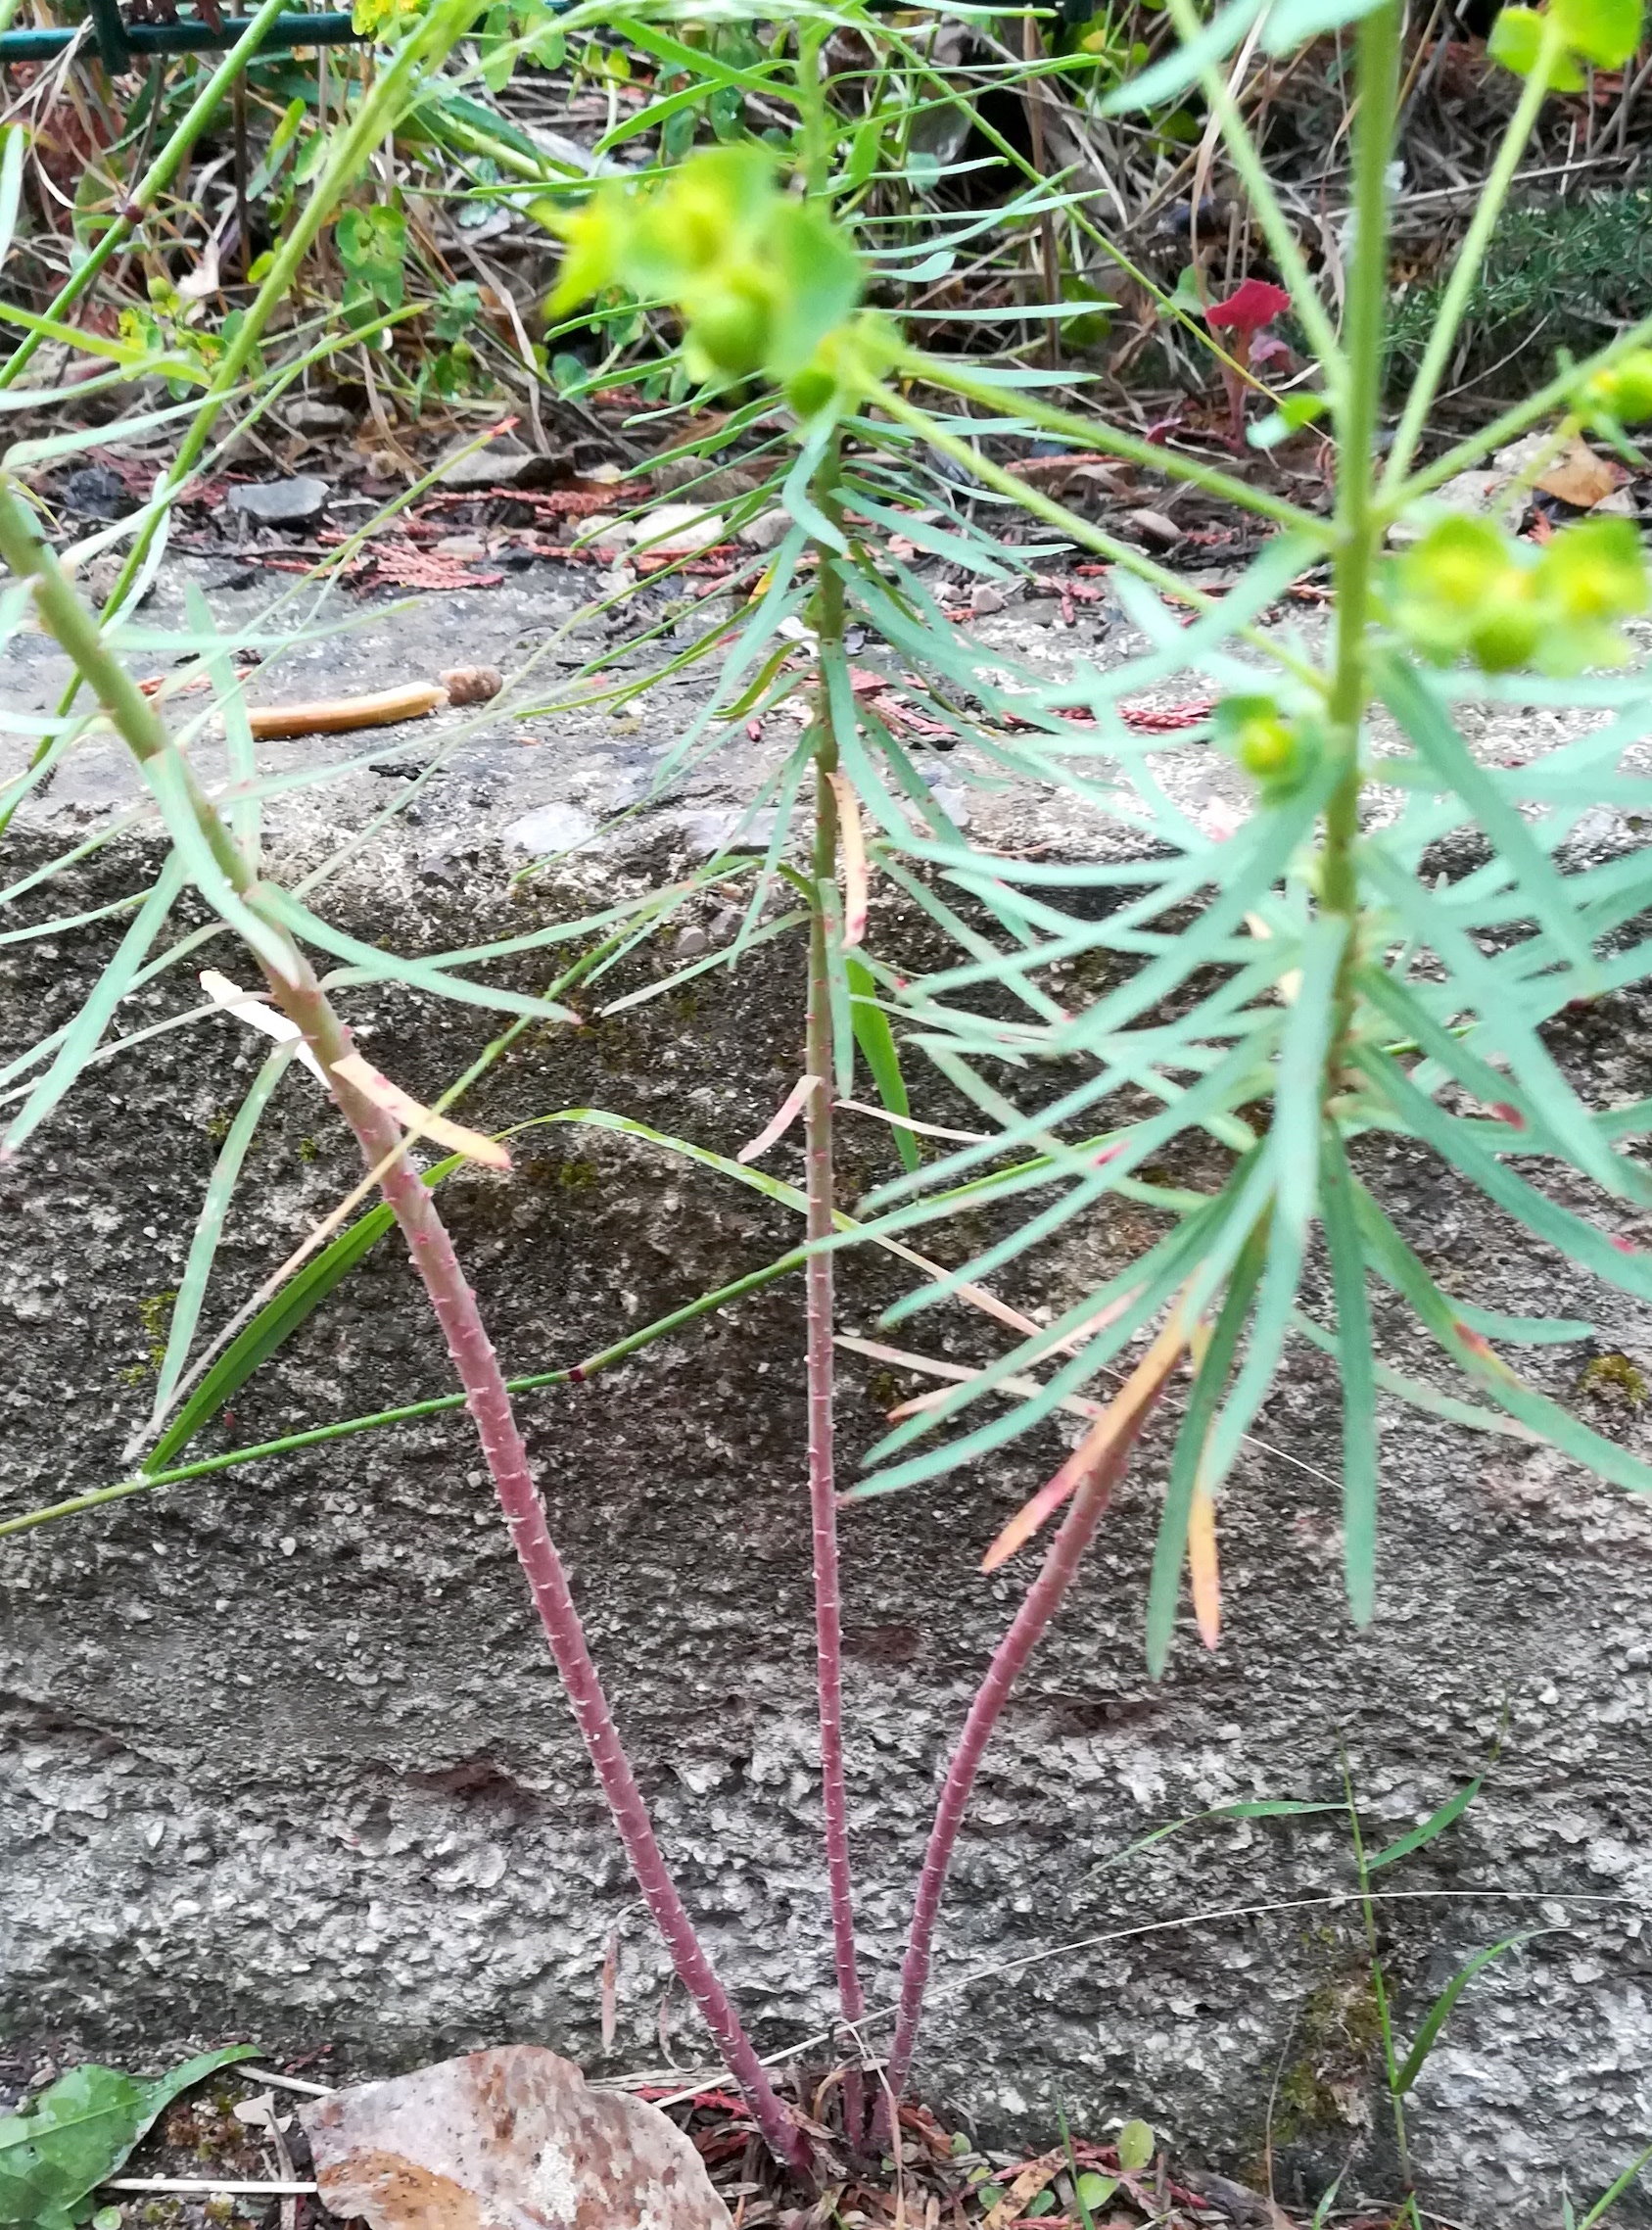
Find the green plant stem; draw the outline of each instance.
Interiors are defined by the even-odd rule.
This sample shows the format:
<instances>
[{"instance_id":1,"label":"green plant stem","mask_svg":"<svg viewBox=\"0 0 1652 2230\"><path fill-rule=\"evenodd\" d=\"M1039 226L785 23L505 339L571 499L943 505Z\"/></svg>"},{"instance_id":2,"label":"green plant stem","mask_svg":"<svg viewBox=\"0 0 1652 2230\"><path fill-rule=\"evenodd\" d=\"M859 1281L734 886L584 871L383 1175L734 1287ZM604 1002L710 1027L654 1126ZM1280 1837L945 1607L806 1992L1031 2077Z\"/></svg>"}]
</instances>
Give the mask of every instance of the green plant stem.
<instances>
[{"instance_id":1,"label":"green plant stem","mask_svg":"<svg viewBox=\"0 0 1652 2230\"><path fill-rule=\"evenodd\" d=\"M1367 1857L1346 1753L1342 1760L1345 1803L1355 1860L1358 1891L1383 2054L1385 2079L1393 2112L1397 2158L1405 2196L1405 2209L1415 2230L1421 2230L1414 2190L1402 2095L1398 2089L1399 2059L1394 2040L1387 1984L1381 1961Z\"/></svg>"},{"instance_id":2,"label":"green plant stem","mask_svg":"<svg viewBox=\"0 0 1652 2230\"><path fill-rule=\"evenodd\" d=\"M802 171L810 197L824 196L828 187L830 160L830 138L821 72L821 57L828 25L817 21L799 23L797 71L798 99L802 119Z\"/></svg>"},{"instance_id":3,"label":"green plant stem","mask_svg":"<svg viewBox=\"0 0 1652 2230\"><path fill-rule=\"evenodd\" d=\"M152 1490L181 1484L367 1432L455 1412L465 1407L466 1395L453 1394L373 1412L240 1447L124 1480L0 1521L0 1540L118 1501ZM512 1395L582 1384L718 1308L737 1301L806 1264L807 1249L800 1247L759 1269L708 1293L568 1367L507 1379L505 1387Z\"/></svg>"},{"instance_id":4,"label":"green plant stem","mask_svg":"<svg viewBox=\"0 0 1652 2230\"><path fill-rule=\"evenodd\" d=\"M1232 163L1272 254L1311 351L1320 362L1329 393L1335 398L1342 386L1345 365L1336 333L1242 112L1223 71L1212 64L1201 71L1200 83L1216 118ZM1199 36L1204 27L1192 0L1167 0L1168 13L1180 39L1187 45Z\"/></svg>"},{"instance_id":5,"label":"green plant stem","mask_svg":"<svg viewBox=\"0 0 1652 2230\"><path fill-rule=\"evenodd\" d=\"M679 1972L778 2159L806 2175L813 2164L809 2143L780 2101L704 1950L669 1872L587 1641L493 1346L433 1197L407 1159L401 1126L338 1071L352 1042L297 944L261 905L255 872L184 760L179 762L184 798L217 868L247 914L259 916L266 938L259 957L271 994L320 1058L337 1104L401 1228L449 1350L506 1525L564 1687L640 1891ZM105 643L95 618L80 602L48 546L35 539L26 510L8 480L0 477L0 556L18 578L30 580L41 622L69 655L140 764L170 760L175 754L157 713Z\"/></svg>"},{"instance_id":6,"label":"green plant stem","mask_svg":"<svg viewBox=\"0 0 1652 2230\"><path fill-rule=\"evenodd\" d=\"M1080 546L1090 548L1156 589L1168 599L1204 612L1215 611L1220 601L1201 591L1002 468L964 440L947 433L932 417L888 388L869 384L864 397L895 420L912 428L930 446L966 467L974 478L1008 497L1021 508L1049 522ZM1315 667L1253 627L1237 629L1237 636L1319 694L1325 683ZM1321 534L1324 523L1314 522Z\"/></svg>"},{"instance_id":7,"label":"green plant stem","mask_svg":"<svg viewBox=\"0 0 1652 2230\"><path fill-rule=\"evenodd\" d=\"M1562 30L1553 14L1545 16L1538 54L1456 258L1425 353L1406 402L1382 479L1380 497L1388 500L1402 482L1435 401L1488 245L1547 91L1549 79L1562 54Z\"/></svg>"},{"instance_id":8,"label":"green plant stem","mask_svg":"<svg viewBox=\"0 0 1652 2230\"><path fill-rule=\"evenodd\" d=\"M1229 504L1328 544L1332 539L1324 518L1197 459L1184 456L1083 415L1050 406L1022 391L973 378L956 363L908 350L897 359L897 369L907 377L977 403L999 414L1009 410L1044 431L1072 438L1167 479L1183 481Z\"/></svg>"},{"instance_id":9,"label":"green plant stem","mask_svg":"<svg viewBox=\"0 0 1652 2230\"><path fill-rule=\"evenodd\" d=\"M1355 242L1347 294L1348 364L1338 411L1339 470L1335 565L1336 642L1330 700L1331 742L1343 765L1328 807L1322 888L1324 906L1357 923L1358 888L1352 854L1359 830L1360 732L1369 687L1367 639L1372 620L1372 587L1380 529L1374 515L1372 477L1365 460L1372 456L1382 381L1388 248L1386 167L1391 152L1398 83L1401 26L1400 0L1390 0L1360 20L1358 39L1358 101L1353 149ZM1351 928L1343 963L1345 980L1354 955Z\"/></svg>"},{"instance_id":10,"label":"green plant stem","mask_svg":"<svg viewBox=\"0 0 1652 2230\"><path fill-rule=\"evenodd\" d=\"M240 39L226 52L118 213L84 261L77 265L42 315L57 321L82 298L104 268L152 211L157 199L172 183L184 161L212 119L224 95L256 56L270 25L291 0L264 0ZM38 331L28 335L0 368L0 390L11 387L44 341L44 334Z\"/></svg>"}]
</instances>

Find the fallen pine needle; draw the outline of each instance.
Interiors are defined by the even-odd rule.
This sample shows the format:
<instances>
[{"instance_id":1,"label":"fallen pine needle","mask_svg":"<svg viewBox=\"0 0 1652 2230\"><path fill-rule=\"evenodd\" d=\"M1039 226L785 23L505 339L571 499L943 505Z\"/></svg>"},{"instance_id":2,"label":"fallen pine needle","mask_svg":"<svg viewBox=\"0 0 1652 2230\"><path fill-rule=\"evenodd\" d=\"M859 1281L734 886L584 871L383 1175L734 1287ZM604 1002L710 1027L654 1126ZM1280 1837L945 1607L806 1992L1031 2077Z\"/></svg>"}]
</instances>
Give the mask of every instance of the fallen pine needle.
<instances>
[{"instance_id":1,"label":"fallen pine needle","mask_svg":"<svg viewBox=\"0 0 1652 2230\"><path fill-rule=\"evenodd\" d=\"M325 1071L298 1024L257 995L244 990L216 970L200 971L199 981L208 994L218 1006L235 1015L252 1028L280 1043L298 1042L298 1057L324 1085L326 1081Z\"/></svg>"},{"instance_id":2,"label":"fallen pine needle","mask_svg":"<svg viewBox=\"0 0 1652 2230\"><path fill-rule=\"evenodd\" d=\"M835 1335L835 1346L898 1367L962 1384L984 1375L981 1369L953 1364L852 1335ZM1046 1391L1039 1381L1020 1375L1014 1375L998 1381L993 1391L1012 1397L1030 1398ZM946 1388L940 1387L900 1404L889 1412L890 1423L930 1407L945 1397ZM1103 1405L1080 1396L1071 1395L1062 1398L1057 1406L1091 1420L1103 1414Z\"/></svg>"},{"instance_id":3,"label":"fallen pine needle","mask_svg":"<svg viewBox=\"0 0 1652 2230\"><path fill-rule=\"evenodd\" d=\"M285 739L315 734L332 734L395 724L426 716L448 702L447 690L435 684L415 683L374 693L278 706L248 707L248 721L255 739Z\"/></svg>"},{"instance_id":4,"label":"fallen pine needle","mask_svg":"<svg viewBox=\"0 0 1652 2230\"><path fill-rule=\"evenodd\" d=\"M985 1142L988 1134L965 1131L920 1120L851 1099L840 1099L835 1102L836 1108L871 1116L907 1131L947 1140L972 1144Z\"/></svg>"},{"instance_id":5,"label":"fallen pine needle","mask_svg":"<svg viewBox=\"0 0 1652 2230\"><path fill-rule=\"evenodd\" d=\"M110 2178L100 2189L132 2193L216 2194L258 2196L313 2196L319 2192L318 2183L295 2180L238 2181L157 2177L153 2178Z\"/></svg>"}]
</instances>

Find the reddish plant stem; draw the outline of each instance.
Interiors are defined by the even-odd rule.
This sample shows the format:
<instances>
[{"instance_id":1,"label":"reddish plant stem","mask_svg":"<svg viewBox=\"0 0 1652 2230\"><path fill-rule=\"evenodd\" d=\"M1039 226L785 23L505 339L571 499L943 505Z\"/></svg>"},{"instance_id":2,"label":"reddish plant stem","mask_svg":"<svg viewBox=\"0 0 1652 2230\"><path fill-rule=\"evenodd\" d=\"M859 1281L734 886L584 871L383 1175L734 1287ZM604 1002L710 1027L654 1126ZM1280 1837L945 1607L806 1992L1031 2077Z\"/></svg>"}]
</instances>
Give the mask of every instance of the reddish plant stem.
<instances>
[{"instance_id":1,"label":"reddish plant stem","mask_svg":"<svg viewBox=\"0 0 1652 2230\"><path fill-rule=\"evenodd\" d=\"M702 1946L670 1873L609 1707L535 1482L503 1377L474 1296L431 1194L401 1151L401 1132L392 1119L335 1076L333 1090L371 1168L391 1160L380 1181L444 1332L512 1540L561 1679L642 1895L676 1968L779 2159L803 2174L811 2168L809 2147L775 2091ZM295 987L270 976L271 989L329 1068L350 1048L350 1039L314 979Z\"/></svg>"},{"instance_id":2,"label":"reddish plant stem","mask_svg":"<svg viewBox=\"0 0 1652 2230\"><path fill-rule=\"evenodd\" d=\"M328 1070L332 1090L399 1223L446 1337L519 1559L523 1565L548 1642L636 1877L671 1956L778 2159L804 2175L812 2171L811 2148L776 2092L708 1959L670 1874L607 1702L533 1478L504 1381L475 1300L430 1192L405 1157L400 1125L332 1069L352 1043L303 954L272 919L262 917L282 960L279 971L260 962L275 1001L304 1033ZM172 749L155 709L134 685L0 474L0 556L16 576L32 579L39 613L141 763L167 759ZM189 810L224 878L244 904L259 913L257 873L184 761L181 772Z\"/></svg>"},{"instance_id":3,"label":"reddish plant stem","mask_svg":"<svg viewBox=\"0 0 1652 2230\"><path fill-rule=\"evenodd\" d=\"M934 1932L955 1845L981 1760L1013 1687L1063 1599L1149 1414L1169 1373L1171 1356L1158 1368L1156 1351L1138 1368L1147 1374L1133 1401L1129 1384L1112 1406L1122 1425L1080 1481L1066 1514L971 1703L959 1743L949 1765L924 1856L904 1960L896 2028L887 2068L889 2094L899 2099L911 2069L932 1958Z\"/></svg>"},{"instance_id":4,"label":"reddish plant stem","mask_svg":"<svg viewBox=\"0 0 1652 2230\"><path fill-rule=\"evenodd\" d=\"M842 2016L852 2024L864 2018L865 2003L857 1960L843 1746L841 1626L834 1454L834 1257L826 1252L810 1255L806 1265L808 1447L817 1646L817 1697L826 1861L835 1969ZM814 848L815 902L811 922L805 1068L817 1081L806 1102L806 1230L809 1241L828 1239L834 1230L833 1049L826 943L826 889L835 878L838 841L837 805L831 778L838 756L826 689L822 686L818 717ZM819 611L821 641L841 640L842 586L830 561L822 565ZM865 2134L866 2109L860 2070L852 2066L844 2078L844 2121L852 2145L858 2148Z\"/></svg>"},{"instance_id":5,"label":"reddish plant stem","mask_svg":"<svg viewBox=\"0 0 1652 2230\"><path fill-rule=\"evenodd\" d=\"M864 2018L865 2002L857 1961L843 1744L841 1626L834 1453L833 1256L823 1252L809 1257L806 1268L808 1418L808 1451L817 1643L817 1694L826 1847L835 1968L842 2013L851 2024ZM806 1231L810 1241L830 1237L834 1226L832 1078L833 1056L824 911L817 903L811 926L806 1063L816 1082L806 1104ZM835 805L824 743L817 767L816 873L830 873L836 845ZM864 2093L858 2068L845 2077L844 2121L855 2143L864 2128Z\"/></svg>"}]
</instances>

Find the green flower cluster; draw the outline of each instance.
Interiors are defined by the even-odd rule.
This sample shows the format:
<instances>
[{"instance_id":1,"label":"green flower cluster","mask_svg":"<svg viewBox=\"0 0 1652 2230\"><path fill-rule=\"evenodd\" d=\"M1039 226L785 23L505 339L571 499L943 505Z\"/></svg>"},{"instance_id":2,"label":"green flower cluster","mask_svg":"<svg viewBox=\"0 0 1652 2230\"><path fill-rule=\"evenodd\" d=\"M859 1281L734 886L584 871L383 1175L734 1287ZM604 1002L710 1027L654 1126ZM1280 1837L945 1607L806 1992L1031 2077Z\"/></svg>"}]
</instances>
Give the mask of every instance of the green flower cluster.
<instances>
[{"instance_id":1,"label":"green flower cluster","mask_svg":"<svg viewBox=\"0 0 1652 2230\"><path fill-rule=\"evenodd\" d=\"M690 374L701 381L741 379L761 374L791 391L797 407L810 411L828 400L836 385L824 344L852 316L865 287L861 261L825 210L779 188L770 152L750 143L706 150L648 190L609 181L571 216L543 208L538 213L567 243L565 261L546 312L553 320L612 286L672 305L684 322L684 356Z\"/></svg>"},{"instance_id":2,"label":"green flower cluster","mask_svg":"<svg viewBox=\"0 0 1652 2230\"><path fill-rule=\"evenodd\" d=\"M1642 25L1642 0L1551 0L1545 14L1524 4L1503 7L1493 25L1487 48L1490 58L1525 78L1545 62L1548 89L1562 93L1585 88L1587 68L1623 69L1639 49Z\"/></svg>"},{"instance_id":3,"label":"green flower cluster","mask_svg":"<svg viewBox=\"0 0 1652 2230\"><path fill-rule=\"evenodd\" d=\"M1542 548L1516 541L1490 519L1454 515L1440 519L1392 569L1388 601L1392 625L1414 647L1433 662L1445 665L1466 657L1489 673L1532 667L1552 675L1626 663L1631 652L1616 623L1648 609L1649 592L1639 534L1632 522L1623 519L1594 519L1567 528Z\"/></svg>"},{"instance_id":4,"label":"green flower cluster","mask_svg":"<svg viewBox=\"0 0 1652 2230\"><path fill-rule=\"evenodd\" d=\"M1582 385L1578 399L1581 411L1596 424L1612 430L1652 418L1652 350L1637 349L1590 376Z\"/></svg>"}]
</instances>

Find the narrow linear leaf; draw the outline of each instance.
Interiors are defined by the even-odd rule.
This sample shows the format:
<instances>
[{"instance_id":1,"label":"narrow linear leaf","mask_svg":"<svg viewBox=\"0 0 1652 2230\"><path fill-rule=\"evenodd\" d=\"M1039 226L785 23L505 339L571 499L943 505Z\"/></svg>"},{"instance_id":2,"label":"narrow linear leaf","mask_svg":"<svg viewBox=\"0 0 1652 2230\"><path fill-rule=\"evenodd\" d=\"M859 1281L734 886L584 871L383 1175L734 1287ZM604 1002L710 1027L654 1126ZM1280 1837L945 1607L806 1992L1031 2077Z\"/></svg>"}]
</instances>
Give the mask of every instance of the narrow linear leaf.
<instances>
[{"instance_id":1,"label":"narrow linear leaf","mask_svg":"<svg viewBox=\"0 0 1652 2230\"><path fill-rule=\"evenodd\" d=\"M1207 68L1215 66L1238 47L1262 10L1265 0L1226 0L1197 37L1174 47L1166 56L1109 95L1102 105L1103 116L1125 114L1169 103L1194 84Z\"/></svg>"},{"instance_id":2,"label":"narrow linear leaf","mask_svg":"<svg viewBox=\"0 0 1652 2230\"><path fill-rule=\"evenodd\" d=\"M1374 1352L1365 1264L1350 1194L1350 1175L1339 1131L1327 1125L1321 1194L1321 1213L1331 1264L1339 1371L1343 1393L1343 1488L1345 1578L1350 1608L1356 1624L1367 1625L1374 1616L1379 1477Z\"/></svg>"},{"instance_id":3,"label":"narrow linear leaf","mask_svg":"<svg viewBox=\"0 0 1652 2230\"><path fill-rule=\"evenodd\" d=\"M1470 1332L1373 1197L1355 1182L1355 1211L1369 1257L1409 1305L1442 1350L1496 1402L1543 1441L1601 1477L1637 1494L1652 1494L1652 1468L1528 1385L1477 1334Z\"/></svg>"},{"instance_id":4,"label":"narrow linear leaf","mask_svg":"<svg viewBox=\"0 0 1652 2230\"><path fill-rule=\"evenodd\" d=\"M1200 1359L1176 1443L1156 1542L1148 1598L1146 1642L1149 1671L1155 1679L1162 1678L1171 1642L1195 1486L1213 1418L1227 1382L1265 1259L1265 1238L1254 1229L1245 1242L1209 1338Z\"/></svg>"},{"instance_id":5,"label":"narrow linear leaf","mask_svg":"<svg viewBox=\"0 0 1652 2230\"><path fill-rule=\"evenodd\" d=\"M66 1030L51 1066L34 1086L0 1142L0 1159L14 1155L68 1092L96 1051L118 1007L130 989L186 878L183 860L173 852L75 1018Z\"/></svg>"},{"instance_id":6,"label":"narrow linear leaf","mask_svg":"<svg viewBox=\"0 0 1652 2230\"><path fill-rule=\"evenodd\" d=\"M311 943L365 972L359 979L396 981L466 1004L544 1020L571 1021L579 1020L571 1010L547 999L481 984L412 957L389 955L331 926L273 885L260 885L260 900L298 939Z\"/></svg>"},{"instance_id":7,"label":"narrow linear leaf","mask_svg":"<svg viewBox=\"0 0 1652 2230\"><path fill-rule=\"evenodd\" d=\"M882 1106L892 1115L903 1119L911 1115L910 1102L891 1023L876 1000L876 983L865 962L852 953L845 958L855 1038ZM921 1156L917 1136L900 1121L890 1125L896 1150L904 1168L910 1172L920 1167Z\"/></svg>"},{"instance_id":8,"label":"narrow linear leaf","mask_svg":"<svg viewBox=\"0 0 1652 2230\"><path fill-rule=\"evenodd\" d=\"M1443 2025L1468 1983L1499 1957L1546 1930L1527 1928L1476 1953L1454 1975L1430 2010L1404 2063L1392 2081L1392 2094L1401 2098L1414 2087Z\"/></svg>"},{"instance_id":9,"label":"narrow linear leaf","mask_svg":"<svg viewBox=\"0 0 1652 2230\"><path fill-rule=\"evenodd\" d=\"M1411 1130L1473 1181L1484 1194L1560 1253L1628 1292L1652 1300L1652 1257L1614 1245L1611 1235L1547 1197L1482 1145L1467 1128L1417 1089L1397 1064L1371 1046L1359 1048L1351 1059Z\"/></svg>"},{"instance_id":10,"label":"narrow linear leaf","mask_svg":"<svg viewBox=\"0 0 1652 2230\"><path fill-rule=\"evenodd\" d=\"M171 1316L155 1398L152 1427L164 1416L186 1363L228 1210L244 1162L267 1103L283 1077L297 1048L287 1044L270 1053L247 1092L219 1151L197 1223Z\"/></svg>"},{"instance_id":11,"label":"narrow linear leaf","mask_svg":"<svg viewBox=\"0 0 1652 2230\"><path fill-rule=\"evenodd\" d=\"M1430 766L1467 804L1517 881L1522 898L1572 965L1586 973L1594 961L1588 937L1578 917L1563 877L1517 808L1499 789L1491 774L1475 757L1422 673L1406 660L1390 656L1379 661L1376 682L1384 701Z\"/></svg>"}]
</instances>

